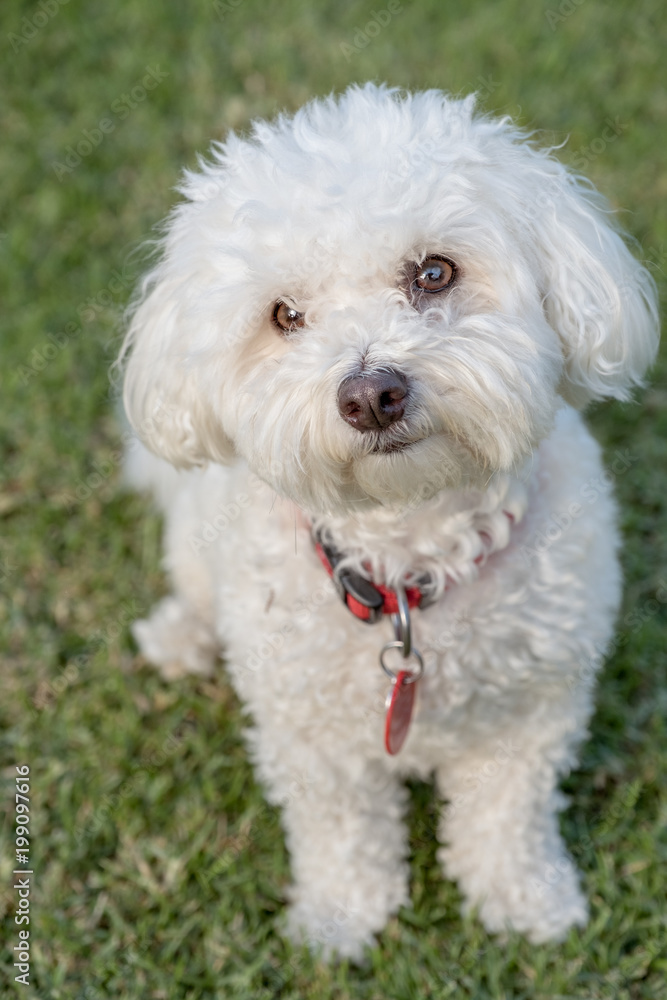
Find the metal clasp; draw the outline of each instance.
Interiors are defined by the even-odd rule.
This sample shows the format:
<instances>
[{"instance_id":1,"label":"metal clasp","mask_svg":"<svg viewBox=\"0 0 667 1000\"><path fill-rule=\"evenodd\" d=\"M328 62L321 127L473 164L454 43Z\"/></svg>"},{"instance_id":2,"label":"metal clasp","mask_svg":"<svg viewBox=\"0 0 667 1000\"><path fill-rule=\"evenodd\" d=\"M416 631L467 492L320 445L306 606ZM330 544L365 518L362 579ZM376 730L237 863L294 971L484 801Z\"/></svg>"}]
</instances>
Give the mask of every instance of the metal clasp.
<instances>
[{"instance_id":1,"label":"metal clasp","mask_svg":"<svg viewBox=\"0 0 667 1000\"><path fill-rule=\"evenodd\" d=\"M390 615L396 639L385 644L380 653L380 664L383 670L392 681L396 680L397 674L388 667L384 661L386 652L391 649L399 649L404 661L408 660L411 656L416 660L418 669L414 671L409 671L410 676L406 678L405 683L413 683L421 677L424 669L423 659L419 651L412 645L410 612L405 589L401 586L397 586L395 590L397 598L398 612ZM404 664L402 669L407 671L407 664Z\"/></svg>"}]
</instances>

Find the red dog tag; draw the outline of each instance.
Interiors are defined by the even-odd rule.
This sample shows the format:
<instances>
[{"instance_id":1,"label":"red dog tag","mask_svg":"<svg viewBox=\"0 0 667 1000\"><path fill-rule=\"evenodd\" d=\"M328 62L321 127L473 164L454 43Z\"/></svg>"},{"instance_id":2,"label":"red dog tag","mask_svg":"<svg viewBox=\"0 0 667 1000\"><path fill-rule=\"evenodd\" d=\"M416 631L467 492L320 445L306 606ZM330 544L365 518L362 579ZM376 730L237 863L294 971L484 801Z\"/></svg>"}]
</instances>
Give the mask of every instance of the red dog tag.
<instances>
[{"instance_id":1,"label":"red dog tag","mask_svg":"<svg viewBox=\"0 0 667 1000\"><path fill-rule=\"evenodd\" d=\"M397 676L387 696L385 726L385 748L390 755L396 755L402 747L409 730L413 711L417 682L407 680L413 675L408 671L400 671Z\"/></svg>"}]
</instances>

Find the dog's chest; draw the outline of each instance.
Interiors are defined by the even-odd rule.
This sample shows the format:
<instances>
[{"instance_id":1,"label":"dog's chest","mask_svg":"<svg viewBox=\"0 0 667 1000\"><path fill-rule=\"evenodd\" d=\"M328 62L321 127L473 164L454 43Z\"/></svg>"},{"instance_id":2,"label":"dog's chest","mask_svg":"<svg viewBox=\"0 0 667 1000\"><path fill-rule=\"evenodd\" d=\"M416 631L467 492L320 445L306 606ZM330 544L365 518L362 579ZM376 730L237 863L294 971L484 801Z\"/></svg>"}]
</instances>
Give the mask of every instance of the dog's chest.
<instances>
[{"instance_id":1,"label":"dog's chest","mask_svg":"<svg viewBox=\"0 0 667 1000\"><path fill-rule=\"evenodd\" d=\"M372 626L361 622L344 606L336 589L316 555L308 526L290 504L265 497L259 489L254 503L242 511L233 530L226 533L218 555L228 569L220 585L218 618L221 642L227 647L229 669L240 696L249 703L291 713L294 724L307 726L313 711L326 714L328 725L371 733L374 741L383 724L385 699L391 683L379 663L380 650L394 635L388 616ZM488 656L490 642L498 639L495 623L504 616L498 605L498 574L505 577L503 603L515 586L512 567L502 567L502 551L488 564L475 572L473 580L452 586L429 609L411 611L413 639L423 656L426 670L418 688L418 716L442 718L460 711L475 692L498 693L503 684Z\"/></svg>"}]
</instances>

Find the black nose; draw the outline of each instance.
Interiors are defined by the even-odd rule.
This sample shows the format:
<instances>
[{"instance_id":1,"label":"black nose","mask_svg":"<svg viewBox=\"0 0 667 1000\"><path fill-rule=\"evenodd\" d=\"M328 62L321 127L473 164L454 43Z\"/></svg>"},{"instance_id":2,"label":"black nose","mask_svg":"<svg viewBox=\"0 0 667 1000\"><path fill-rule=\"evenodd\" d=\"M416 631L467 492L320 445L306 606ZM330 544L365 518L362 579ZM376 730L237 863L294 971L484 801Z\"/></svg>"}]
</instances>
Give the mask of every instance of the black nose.
<instances>
[{"instance_id":1,"label":"black nose","mask_svg":"<svg viewBox=\"0 0 667 1000\"><path fill-rule=\"evenodd\" d=\"M390 370L351 377L342 382L338 394L338 406L340 414L351 426L362 432L381 429L403 418L408 392L408 386L405 377L395 370Z\"/></svg>"}]
</instances>

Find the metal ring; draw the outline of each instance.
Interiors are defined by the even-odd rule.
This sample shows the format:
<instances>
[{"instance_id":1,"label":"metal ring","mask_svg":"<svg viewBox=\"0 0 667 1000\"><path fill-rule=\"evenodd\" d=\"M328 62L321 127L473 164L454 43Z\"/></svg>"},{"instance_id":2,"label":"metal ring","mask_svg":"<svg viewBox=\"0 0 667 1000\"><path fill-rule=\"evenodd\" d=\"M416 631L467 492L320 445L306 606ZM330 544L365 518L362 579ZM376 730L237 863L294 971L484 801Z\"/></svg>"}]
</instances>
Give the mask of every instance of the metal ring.
<instances>
[{"instance_id":1,"label":"metal ring","mask_svg":"<svg viewBox=\"0 0 667 1000\"><path fill-rule=\"evenodd\" d=\"M401 649L403 658L407 659L404 652L404 643L398 639L385 644L380 653L380 664L383 670L392 681L396 680L397 674L388 667L384 661L384 656L387 650L392 649ZM423 659L420 653L416 648L412 648L410 655L416 659L419 669L415 672L410 672L410 677L406 679L406 683L413 683L421 678L424 670L424 664Z\"/></svg>"},{"instance_id":2,"label":"metal ring","mask_svg":"<svg viewBox=\"0 0 667 1000\"><path fill-rule=\"evenodd\" d=\"M397 600L398 612L391 615L392 622L394 629L396 640L402 643L403 647L403 657L407 659L411 652L412 647L411 636L411 628L409 606L405 590L402 586L397 586L395 589Z\"/></svg>"}]
</instances>

